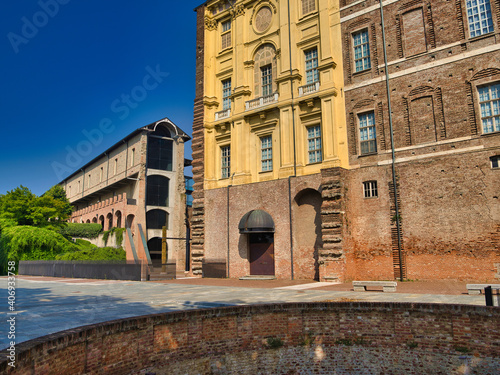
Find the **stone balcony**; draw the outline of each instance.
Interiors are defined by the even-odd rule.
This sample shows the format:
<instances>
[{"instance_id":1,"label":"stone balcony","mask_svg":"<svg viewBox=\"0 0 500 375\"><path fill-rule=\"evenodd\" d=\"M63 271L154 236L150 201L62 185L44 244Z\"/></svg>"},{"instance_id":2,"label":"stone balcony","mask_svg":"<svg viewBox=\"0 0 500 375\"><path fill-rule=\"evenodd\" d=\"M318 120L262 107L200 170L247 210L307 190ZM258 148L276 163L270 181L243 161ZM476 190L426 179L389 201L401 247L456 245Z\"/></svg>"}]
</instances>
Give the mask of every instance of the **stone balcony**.
<instances>
[{"instance_id":1,"label":"stone balcony","mask_svg":"<svg viewBox=\"0 0 500 375\"><path fill-rule=\"evenodd\" d=\"M306 95L319 91L320 84L319 81L318 81L305 85L301 86L298 88L299 92L299 97L302 96Z\"/></svg>"},{"instance_id":2,"label":"stone balcony","mask_svg":"<svg viewBox=\"0 0 500 375\"><path fill-rule=\"evenodd\" d=\"M277 92L270 95L264 96L248 101L245 102L245 109L246 111L255 109L269 105L269 104L273 104L278 102L278 98L279 96Z\"/></svg>"},{"instance_id":3,"label":"stone balcony","mask_svg":"<svg viewBox=\"0 0 500 375\"><path fill-rule=\"evenodd\" d=\"M231 113L231 108L229 108L224 110L216 112L215 115L215 121L221 120L226 118L230 117Z\"/></svg>"}]
</instances>

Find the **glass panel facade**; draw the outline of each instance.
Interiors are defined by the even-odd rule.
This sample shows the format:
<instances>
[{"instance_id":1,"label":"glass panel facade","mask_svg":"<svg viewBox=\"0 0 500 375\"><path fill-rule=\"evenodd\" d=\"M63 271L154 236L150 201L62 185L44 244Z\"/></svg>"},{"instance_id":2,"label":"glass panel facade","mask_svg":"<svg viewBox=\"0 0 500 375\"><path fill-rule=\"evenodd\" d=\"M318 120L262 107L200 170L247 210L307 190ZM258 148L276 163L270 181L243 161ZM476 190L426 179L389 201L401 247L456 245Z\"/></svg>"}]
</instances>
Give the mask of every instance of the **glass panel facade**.
<instances>
[{"instance_id":1,"label":"glass panel facade","mask_svg":"<svg viewBox=\"0 0 500 375\"><path fill-rule=\"evenodd\" d=\"M146 217L147 227L149 229L162 229L164 225L168 230L168 214L166 211L157 209L155 210L151 210L146 213Z\"/></svg>"},{"instance_id":2,"label":"glass panel facade","mask_svg":"<svg viewBox=\"0 0 500 375\"><path fill-rule=\"evenodd\" d=\"M147 157L148 168L168 171L172 171L173 141L169 139L158 138L151 135L148 139L148 159Z\"/></svg>"},{"instance_id":3,"label":"glass panel facade","mask_svg":"<svg viewBox=\"0 0 500 375\"><path fill-rule=\"evenodd\" d=\"M146 191L147 197L146 204L152 206L169 207L169 178L162 176L154 175L147 177L147 186Z\"/></svg>"}]
</instances>

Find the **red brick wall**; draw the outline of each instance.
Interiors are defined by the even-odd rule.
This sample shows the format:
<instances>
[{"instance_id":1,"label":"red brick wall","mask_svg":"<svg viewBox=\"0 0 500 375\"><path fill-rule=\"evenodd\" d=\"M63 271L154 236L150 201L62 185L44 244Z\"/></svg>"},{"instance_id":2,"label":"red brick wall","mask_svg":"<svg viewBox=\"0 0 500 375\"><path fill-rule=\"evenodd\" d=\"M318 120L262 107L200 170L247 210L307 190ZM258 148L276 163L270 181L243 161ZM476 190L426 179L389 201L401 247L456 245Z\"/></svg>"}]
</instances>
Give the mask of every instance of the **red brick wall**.
<instances>
[{"instance_id":1,"label":"red brick wall","mask_svg":"<svg viewBox=\"0 0 500 375\"><path fill-rule=\"evenodd\" d=\"M16 369L8 367L5 353L0 358L0 373L8 375L34 373L38 375L77 374L132 374L141 371L167 371L171 373L228 373L235 372L252 374L257 372L284 373L314 369L316 373L330 373L338 371L353 373L363 372L420 374L425 373L450 373L464 367L464 360L459 358L464 354L475 374L494 373L500 364L500 310L492 307L421 304L367 303L350 302L346 303L310 303L244 306L161 314L120 320L73 329L17 345ZM282 340L282 348L269 349L269 338Z\"/></svg>"}]
</instances>

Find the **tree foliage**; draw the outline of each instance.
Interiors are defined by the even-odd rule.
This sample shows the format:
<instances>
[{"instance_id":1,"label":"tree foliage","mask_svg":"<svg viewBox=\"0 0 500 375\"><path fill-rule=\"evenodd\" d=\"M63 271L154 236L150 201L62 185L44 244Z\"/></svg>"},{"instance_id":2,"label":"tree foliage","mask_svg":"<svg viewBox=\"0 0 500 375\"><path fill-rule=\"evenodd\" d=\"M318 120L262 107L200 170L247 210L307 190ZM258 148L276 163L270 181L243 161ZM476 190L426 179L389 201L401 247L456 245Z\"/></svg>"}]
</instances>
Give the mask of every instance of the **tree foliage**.
<instances>
[{"instance_id":1,"label":"tree foliage","mask_svg":"<svg viewBox=\"0 0 500 375\"><path fill-rule=\"evenodd\" d=\"M39 197L34 194L27 188L21 185L21 186L0 196L0 218L12 221L19 226L33 226L51 229L61 228L66 225L66 221L70 216L72 211L72 207L66 196L64 189L60 186L56 185Z\"/></svg>"},{"instance_id":2,"label":"tree foliage","mask_svg":"<svg viewBox=\"0 0 500 375\"><path fill-rule=\"evenodd\" d=\"M76 251L79 248L60 234L45 228L39 228L31 226L15 226L2 229L0 240L0 256L2 263L6 263L3 258L13 261L26 260L49 260L56 259L56 255L68 252Z\"/></svg>"}]
</instances>

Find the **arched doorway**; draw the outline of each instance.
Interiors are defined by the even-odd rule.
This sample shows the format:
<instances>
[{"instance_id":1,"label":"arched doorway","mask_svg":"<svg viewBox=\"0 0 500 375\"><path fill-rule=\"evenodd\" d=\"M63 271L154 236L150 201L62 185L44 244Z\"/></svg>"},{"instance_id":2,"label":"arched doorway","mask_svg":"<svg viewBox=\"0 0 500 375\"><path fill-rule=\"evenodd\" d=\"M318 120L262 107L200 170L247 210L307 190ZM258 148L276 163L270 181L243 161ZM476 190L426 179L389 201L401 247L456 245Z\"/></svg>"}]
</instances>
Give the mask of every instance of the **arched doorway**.
<instances>
[{"instance_id":1,"label":"arched doorway","mask_svg":"<svg viewBox=\"0 0 500 375\"><path fill-rule=\"evenodd\" d=\"M101 224L102 228L102 230L106 230L104 229L105 227L105 219L103 215L102 214L99 218L99 223Z\"/></svg>"},{"instance_id":2,"label":"arched doorway","mask_svg":"<svg viewBox=\"0 0 500 375\"><path fill-rule=\"evenodd\" d=\"M322 246L321 219L321 208L322 200L321 195L317 190L311 189L304 189L295 196L293 209L294 263L294 273L295 277L303 279L312 279L319 280L319 265L318 260L319 254L319 250Z\"/></svg>"},{"instance_id":3,"label":"arched doorway","mask_svg":"<svg viewBox=\"0 0 500 375\"><path fill-rule=\"evenodd\" d=\"M155 267L161 267L162 265L162 238L160 237L155 237L148 240L147 244L152 262L154 268ZM168 248L167 246L167 250L168 252Z\"/></svg>"},{"instance_id":4,"label":"arched doorway","mask_svg":"<svg viewBox=\"0 0 500 375\"><path fill-rule=\"evenodd\" d=\"M252 210L244 215L240 221L239 226L240 234L248 234L248 242L250 270L250 275L267 275L271 276L275 275L274 246L274 222L271 216L266 212L262 210Z\"/></svg>"},{"instance_id":5,"label":"arched doorway","mask_svg":"<svg viewBox=\"0 0 500 375\"><path fill-rule=\"evenodd\" d=\"M133 214L129 214L126 218L126 228L130 228L133 229L134 216Z\"/></svg>"}]
</instances>

